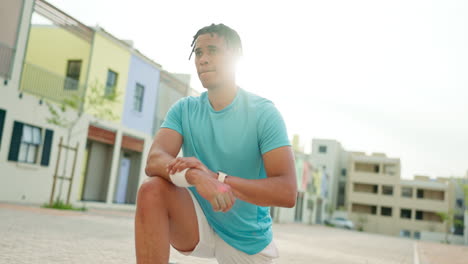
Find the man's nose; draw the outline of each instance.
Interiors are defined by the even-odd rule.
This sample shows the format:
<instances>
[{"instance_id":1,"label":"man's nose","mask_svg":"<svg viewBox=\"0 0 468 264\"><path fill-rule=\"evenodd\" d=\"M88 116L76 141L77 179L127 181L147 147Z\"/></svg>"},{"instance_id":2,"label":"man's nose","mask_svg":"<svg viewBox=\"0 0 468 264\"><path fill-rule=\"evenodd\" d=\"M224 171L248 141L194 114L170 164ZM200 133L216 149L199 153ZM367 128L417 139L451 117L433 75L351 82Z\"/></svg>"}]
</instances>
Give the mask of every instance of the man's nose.
<instances>
[{"instance_id":1,"label":"man's nose","mask_svg":"<svg viewBox=\"0 0 468 264\"><path fill-rule=\"evenodd\" d=\"M206 54L202 54L199 60L200 65L204 65L208 64L208 56Z\"/></svg>"}]
</instances>

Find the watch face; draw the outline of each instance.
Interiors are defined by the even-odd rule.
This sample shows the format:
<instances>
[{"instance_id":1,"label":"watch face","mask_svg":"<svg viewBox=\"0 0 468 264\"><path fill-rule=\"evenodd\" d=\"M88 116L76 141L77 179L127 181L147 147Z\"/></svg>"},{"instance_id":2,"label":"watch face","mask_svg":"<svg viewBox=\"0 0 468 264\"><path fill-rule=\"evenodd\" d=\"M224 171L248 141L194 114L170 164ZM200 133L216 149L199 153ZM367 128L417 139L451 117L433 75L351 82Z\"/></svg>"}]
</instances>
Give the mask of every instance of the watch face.
<instances>
[{"instance_id":1,"label":"watch face","mask_svg":"<svg viewBox=\"0 0 468 264\"><path fill-rule=\"evenodd\" d=\"M224 183L225 179L227 176L227 174L223 172L219 171L218 174L218 180Z\"/></svg>"}]
</instances>

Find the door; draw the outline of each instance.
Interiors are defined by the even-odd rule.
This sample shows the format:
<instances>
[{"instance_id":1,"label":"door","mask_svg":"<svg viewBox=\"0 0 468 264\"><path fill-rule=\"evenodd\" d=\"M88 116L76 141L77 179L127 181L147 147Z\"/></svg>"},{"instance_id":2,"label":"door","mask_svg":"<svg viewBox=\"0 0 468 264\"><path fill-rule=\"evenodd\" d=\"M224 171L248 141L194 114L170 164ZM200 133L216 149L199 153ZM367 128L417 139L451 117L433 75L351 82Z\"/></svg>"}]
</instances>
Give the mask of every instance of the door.
<instances>
[{"instance_id":1,"label":"door","mask_svg":"<svg viewBox=\"0 0 468 264\"><path fill-rule=\"evenodd\" d=\"M322 222L322 202L321 198L317 198L316 207L316 216L315 223L317 224L321 224Z\"/></svg>"},{"instance_id":2,"label":"door","mask_svg":"<svg viewBox=\"0 0 468 264\"><path fill-rule=\"evenodd\" d=\"M130 172L131 160L127 157L123 157L120 164L120 168L118 181L117 192L116 190L115 201L117 203L125 203L128 180Z\"/></svg>"},{"instance_id":3,"label":"door","mask_svg":"<svg viewBox=\"0 0 468 264\"><path fill-rule=\"evenodd\" d=\"M295 221L298 222L302 222L303 209L304 193L302 192L298 192L297 200L295 210Z\"/></svg>"},{"instance_id":4,"label":"door","mask_svg":"<svg viewBox=\"0 0 468 264\"><path fill-rule=\"evenodd\" d=\"M89 156L86 171L86 175L84 183L83 200L86 201L92 201L105 202L108 190L108 186L112 156L113 146L99 142L94 141L90 141L88 156Z\"/></svg>"}]
</instances>

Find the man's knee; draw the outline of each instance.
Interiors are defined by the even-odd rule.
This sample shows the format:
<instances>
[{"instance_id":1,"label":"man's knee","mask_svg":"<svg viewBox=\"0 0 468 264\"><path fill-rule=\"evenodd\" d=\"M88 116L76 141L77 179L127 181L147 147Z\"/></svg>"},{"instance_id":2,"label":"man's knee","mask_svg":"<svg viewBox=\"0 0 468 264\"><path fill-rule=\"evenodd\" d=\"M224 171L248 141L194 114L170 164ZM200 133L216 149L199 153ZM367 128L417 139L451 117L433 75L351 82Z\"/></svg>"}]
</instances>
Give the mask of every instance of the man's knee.
<instances>
[{"instance_id":1,"label":"man's knee","mask_svg":"<svg viewBox=\"0 0 468 264\"><path fill-rule=\"evenodd\" d=\"M174 186L170 183L164 179L160 177L151 177L146 179L140 187L138 193L138 203L144 203L148 202L152 204L166 200L171 190Z\"/></svg>"}]
</instances>

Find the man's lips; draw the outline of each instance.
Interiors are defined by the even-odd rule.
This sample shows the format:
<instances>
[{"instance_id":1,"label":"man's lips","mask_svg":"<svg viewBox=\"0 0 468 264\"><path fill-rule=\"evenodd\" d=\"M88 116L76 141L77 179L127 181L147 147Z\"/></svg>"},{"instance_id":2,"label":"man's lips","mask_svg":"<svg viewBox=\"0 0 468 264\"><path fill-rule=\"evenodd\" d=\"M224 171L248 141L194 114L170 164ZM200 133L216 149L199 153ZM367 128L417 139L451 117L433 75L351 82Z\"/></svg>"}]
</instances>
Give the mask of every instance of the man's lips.
<instances>
[{"instance_id":1,"label":"man's lips","mask_svg":"<svg viewBox=\"0 0 468 264\"><path fill-rule=\"evenodd\" d=\"M202 71L197 74L200 74L212 72L216 72L214 70L211 70L207 71Z\"/></svg>"}]
</instances>

